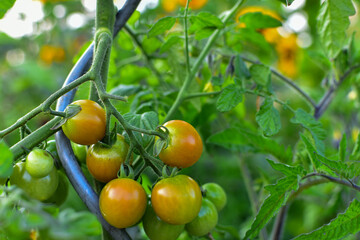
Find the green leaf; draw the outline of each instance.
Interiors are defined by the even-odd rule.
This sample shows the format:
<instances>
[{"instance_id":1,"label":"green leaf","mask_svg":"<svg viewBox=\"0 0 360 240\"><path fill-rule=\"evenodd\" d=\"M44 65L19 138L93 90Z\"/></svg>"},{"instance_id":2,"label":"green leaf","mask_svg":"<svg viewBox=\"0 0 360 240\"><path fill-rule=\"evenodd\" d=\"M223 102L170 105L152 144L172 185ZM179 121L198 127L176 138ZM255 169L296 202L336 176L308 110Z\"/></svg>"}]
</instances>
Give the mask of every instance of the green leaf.
<instances>
[{"instance_id":1,"label":"green leaf","mask_svg":"<svg viewBox=\"0 0 360 240\"><path fill-rule=\"evenodd\" d=\"M265 189L269 191L270 195L265 199L249 231L248 230L244 239L252 239L256 237L259 233L272 218L286 202L291 192L297 190L299 185L299 178L296 176L291 176L280 179L276 184L266 186Z\"/></svg>"},{"instance_id":2,"label":"green leaf","mask_svg":"<svg viewBox=\"0 0 360 240\"><path fill-rule=\"evenodd\" d=\"M174 17L168 16L158 20L151 28L148 33L148 38L150 38L156 36L165 32L166 31L171 29L175 23L176 22L176 18Z\"/></svg>"},{"instance_id":3,"label":"green leaf","mask_svg":"<svg viewBox=\"0 0 360 240\"><path fill-rule=\"evenodd\" d=\"M158 116L156 112L146 112L142 114L135 114L130 112L123 115L124 119L131 125L142 129L151 130L155 130L158 125L159 125L159 121ZM139 143L140 143L144 146L147 146L150 142L152 138L153 137L146 134L143 134L138 132L134 132L134 134ZM125 135L127 137L128 137L126 133Z\"/></svg>"},{"instance_id":4,"label":"green leaf","mask_svg":"<svg viewBox=\"0 0 360 240\"><path fill-rule=\"evenodd\" d=\"M324 140L326 136L326 132L323 128L322 124L315 119L312 115L304 111L304 110L300 108L296 110L295 115L291 120L291 122L296 124L300 124L309 131L312 135L315 141L316 149L322 153L324 152L324 145L322 141Z\"/></svg>"},{"instance_id":5,"label":"green leaf","mask_svg":"<svg viewBox=\"0 0 360 240\"><path fill-rule=\"evenodd\" d=\"M141 15L141 13L139 11L135 10L133 14L131 16L127 22L127 24L134 25L139 19Z\"/></svg>"},{"instance_id":6,"label":"green leaf","mask_svg":"<svg viewBox=\"0 0 360 240\"><path fill-rule=\"evenodd\" d=\"M109 93L113 95L124 96L130 96L135 94L141 91L142 89L142 87L138 85L129 85L121 84L112 89Z\"/></svg>"},{"instance_id":7,"label":"green leaf","mask_svg":"<svg viewBox=\"0 0 360 240\"><path fill-rule=\"evenodd\" d=\"M212 76L211 81L212 85L215 86L220 86L224 83L224 79L221 77L216 76Z\"/></svg>"},{"instance_id":8,"label":"green leaf","mask_svg":"<svg viewBox=\"0 0 360 240\"><path fill-rule=\"evenodd\" d=\"M301 134L301 138L303 143L304 143L309 156L310 160L311 161L314 168L316 170L320 167L320 163L316 155L316 150L315 148L310 141L305 135Z\"/></svg>"},{"instance_id":9,"label":"green leaf","mask_svg":"<svg viewBox=\"0 0 360 240\"><path fill-rule=\"evenodd\" d=\"M360 134L358 134L353 150L350 157L351 160L358 160L360 157Z\"/></svg>"},{"instance_id":10,"label":"green leaf","mask_svg":"<svg viewBox=\"0 0 360 240\"><path fill-rule=\"evenodd\" d=\"M63 235L62 239L67 239L67 237L73 237L71 238L89 236L93 236L101 234L101 225L97 219L92 213L88 212L76 212L72 209L65 209L59 213L59 220L61 224L60 226L63 228L61 234L65 234L65 236ZM51 226L55 228L57 226ZM58 231L54 231L55 233Z\"/></svg>"},{"instance_id":11,"label":"green leaf","mask_svg":"<svg viewBox=\"0 0 360 240\"><path fill-rule=\"evenodd\" d=\"M348 166L346 163L338 161L331 160L315 152L315 154L318 160L328 168L332 170L336 175L347 178L348 176L349 171L348 170ZM330 173L332 172L327 171Z\"/></svg>"},{"instance_id":12,"label":"green leaf","mask_svg":"<svg viewBox=\"0 0 360 240\"><path fill-rule=\"evenodd\" d=\"M289 177L290 176L295 176L299 175L301 177L306 175L306 173L305 169L301 166L299 165L295 167L282 163L276 163L273 161L269 159L267 159L272 168L278 171Z\"/></svg>"},{"instance_id":13,"label":"green leaf","mask_svg":"<svg viewBox=\"0 0 360 240\"><path fill-rule=\"evenodd\" d=\"M350 16L355 14L355 10L351 0L326 0L321 5L317 20L318 20L317 25L320 38L329 58L332 59L336 57L340 51L344 46L346 38L346 34L345 33L350 24L349 17Z\"/></svg>"},{"instance_id":14,"label":"green leaf","mask_svg":"<svg viewBox=\"0 0 360 240\"><path fill-rule=\"evenodd\" d=\"M216 16L211 13L207 12L201 12L196 16L194 16L190 17L190 21L192 24L189 30L190 33L193 33L201 29L206 28L211 28L215 29L219 28L223 28L224 26L223 22Z\"/></svg>"},{"instance_id":15,"label":"green leaf","mask_svg":"<svg viewBox=\"0 0 360 240\"><path fill-rule=\"evenodd\" d=\"M166 40L166 41L160 48L160 53L162 53L167 52L170 48L179 43L182 42L182 38L181 38L178 36L172 36L170 37Z\"/></svg>"},{"instance_id":16,"label":"green leaf","mask_svg":"<svg viewBox=\"0 0 360 240\"><path fill-rule=\"evenodd\" d=\"M1 0L0 3L0 19L3 18L6 13L14 4L16 0Z\"/></svg>"},{"instance_id":17,"label":"green leaf","mask_svg":"<svg viewBox=\"0 0 360 240\"><path fill-rule=\"evenodd\" d=\"M360 231L360 203L358 200L354 199L350 204L346 211L344 213L338 214L336 218L329 223L317 229L310 233L303 234L295 238L297 240L330 239L342 239L350 234L355 234Z\"/></svg>"},{"instance_id":18,"label":"green leaf","mask_svg":"<svg viewBox=\"0 0 360 240\"><path fill-rule=\"evenodd\" d=\"M261 64L253 64L250 68L250 72L253 79L257 84L264 86L267 84L268 80L270 77L271 71L269 67Z\"/></svg>"},{"instance_id":19,"label":"green leaf","mask_svg":"<svg viewBox=\"0 0 360 240\"><path fill-rule=\"evenodd\" d=\"M260 12L250 12L240 16L239 21L240 23L244 23L247 28L259 29L272 28L282 26L282 23L278 20L268 15L266 15Z\"/></svg>"},{"instance_id":20,"label":"green leaf","mask_svg":"<svg viewBox=\"0 0 360 240\"><path fill-rule=\"evenodd\" d=\"M250 72L247 67L245 63L241 57L240 55L237 55L234 61L235 75L237 78L242 79L247 79L251 78L251 76Z\"/></svg>"},{"instance_id":21,"label":"green leaf","mask_svg":"<svg viewBox=\"0 0 360 240\"><path fill-rule=\"evenodd\" d=\"M8 146L2 141L0 141L0 178L8 178L12 174L13 168L13 155Z\"/></svg>"},{"instance_id":22,"label":"green leaf","mask_svg":"<svg viewBox=\"0 0 360 240\"><path fill-rule=\"evenodd\" d=\"M224 88L217 101L216 104L218 111L223 112L229 111L235 107L242 101L243 97L242 95L243 93L242 89L238 86L234 84L231 84Z\"/></svg>"},{"instance_id":23,"label":"green leaf","mask_svg":"<svg viewBox=\"0 0 360 240\"><path fill-rule=\"evenodd\" d=\"M346 157L346 153L347 143L346 134L344 133L341 140L339 147L339 157L340 161L344 162Z\"/></svg>"},{"instance_id":24,"label":"green leaf","mask_svg":"<svg viewBox=\"0 0 360 240\"><path fill-rule=\"evenodd\" d=\"M261 152L271 154L275 157L280 161L284 163L289 162L292 158L292 153L291 148L286 148L282 145L271 139L266 138L248 130L236 127L233 127L214 134L207 139L207 143L212 143L223 147L232 151L241 152Z\"/></svg>"},{"instance_id":25,"label":"green leaf","mask_svg":"<svg viewBox=\"0 0 360 240\"><path fill-rule=\"evenodd\" d=\"M280 115L278 111L273 106L273 100L270 98L266 98L260 109L256 114L256 120L266 136L270 136L274 135L279 132L279 131L281 127Z\"/></svg>"}]
</instances>

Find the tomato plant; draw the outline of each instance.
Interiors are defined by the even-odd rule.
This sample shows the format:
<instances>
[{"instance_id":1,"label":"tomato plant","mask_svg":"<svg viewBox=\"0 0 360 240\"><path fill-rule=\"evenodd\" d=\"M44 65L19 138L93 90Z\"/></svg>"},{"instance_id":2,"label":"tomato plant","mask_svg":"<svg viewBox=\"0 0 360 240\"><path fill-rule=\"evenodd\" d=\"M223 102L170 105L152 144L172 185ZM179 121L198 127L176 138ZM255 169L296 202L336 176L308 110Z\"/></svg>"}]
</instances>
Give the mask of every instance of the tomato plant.
<instances>
[{"instance_id":1,"label":"tomato plant","mask_svg":"<svg viewBox=\"0 0 360 240\"><path fill-rule=\"evenodd\" d=\"M203 197L200 211L195 219L189 223L185 225L185 227L186 231L192 235L197 236L202 236L210 232L216 225L218 221L218 213L216 208L214 204L209 200Z\"/></svg>"},{"instance_id":2,"label":"tomato plant","mask_svg":"<svg viewBox=\"0 0 360 240\"><path fill-rule=\"evenodd\" d=\"M197 215L200 210L201 206L201 200L202 198L200 189L197 183L193 179L188 176L184 175L176 175L178 176L163 179L156 183L152 191L151 200L152 205L157 216L162 220L168 223L173 224L185 224L193 220Z\"/></svg>"},{"instance_id":3,"label":"tomato plant","mask_svg":"<svg viewBox=\"0 0 360 240\"><path fill-rule=\"evenodd\" d=\"M203 144L200 136L194 127L190 124L184 121L178 120L171 120L173 121L166 122L163 126L167 128L169 132L168 139L168 144L165 149L160 152L159 157L166 165L174 167L182 168L186 168L191 166L197 162L201 156L203 149Z\"/></svg>"},{"instance_id":4,"label":"tomato plant","mask_svg":"<svg viewBox=\"0 0 360 240\"><path fill-rule=\"evenodd\" d=\"M210 200L215 206L217 210L217 211L221 211L224 207L225 206L227 201L227 197L226 194L224 190L219 184L215 183L207 183L202 186L202 187L205 191L205 194L206 198Z\"/></svg>"},{"instance_id":5,"label":"tomato plant","mask_svg":"<svg viewBox=\"0 0 360 240\"><path fill-rule=\"evenodd\" d=\"M106 146L101 143L93 144L95 145L90 146L87 152L86 160L86 164L89 170L93 177L99 181L106 183L111 180L116 178L121 165L126 159L129 147L125 140L124 136L117 134L116 142L110 147Z\"/></svg>"},{"instance_id":6,"label":"tomato plant","mask_svg":"<svg viewBox=\"0 0 360 240\"><path fill-rule=\"evenodd\" d=\"M148 205L144 216L142 220L144 230L147 236L150 240L176 240L181 233L184 229L184 225L176 225L170 224L161 220L156 214L151 205Z\"/></svg>"},{"instance_id":7,"label":"tomato plant","mask_svg":"<svg viewBox=\"0 0 360 240\"><path fill-rule=\"evenodd\" d=\"M53 168L47 176L40 178L36 178L31 176L27 171L25 166L25 162L19 162L15 164L13 172L10 178L10 183L17 186L22 189L30 196L33 198L43 201L49 198L53 195L56 190L58 186L59 180L58 174L56 168Z\"/></svg>"},{"instance_id":8,"label":"tomato plant","mask_svg":"<svg viewBox=\"0 0 360 240\"><path fill-rule=\"evenodd\" d=\"M45 150L37 148L35 148L27 155L25 163L25 168L26 170L32 177L37 178L41 178L46 176L51 172L54 167L54 160L50 153Z\"/></svg>"},{"instance_id":9,"label":"tomato plant","mask_svg":"<svg viewBox=\"0 0 360 240\"><path fill-rule=\"evenodd\" d=\"M105 114L105 110L97 103L93 101L89 100L79 100L72 103L74 105L81 106L81 111L74 116L70 118L62 125L62 129L65 135L73 142L83 145L89 145L94 144L101 140L105 135L106 118Z\"/></svg>"},{"instance_id":10,"label":"tomato plant","mask_svg":"<svg viewBox=\"0 0 360 240\"><path fill-rule=\"evenodd\" d=\"M120 228L124 228L132 226L139 222L143 216L145 212L147 203L147 199L145 191L139 183L131 179L127 178L119 178L111 181L105 185L101 192L99 199L99 204L101 213L107 222L113 226Z\"/></svg>"}]
</instances>

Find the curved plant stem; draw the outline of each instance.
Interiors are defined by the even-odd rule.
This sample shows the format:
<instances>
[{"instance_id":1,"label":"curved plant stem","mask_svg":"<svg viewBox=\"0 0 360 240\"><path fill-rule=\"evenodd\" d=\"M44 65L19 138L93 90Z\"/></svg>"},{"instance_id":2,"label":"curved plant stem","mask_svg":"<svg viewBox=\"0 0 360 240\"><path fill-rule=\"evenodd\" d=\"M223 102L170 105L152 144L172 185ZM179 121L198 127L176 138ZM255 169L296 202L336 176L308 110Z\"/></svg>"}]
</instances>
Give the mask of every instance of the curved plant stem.
<instances>
[{"instance_id":1,"label":"curved plant stem","mask_svg":"<svg viewBox=\"0 0 360 240\"><path fill-rule=\"evenodd\" d=\"M70 84L58 90L52 94L41 104L16 121L14 124L7 128L1 131L0 132L0 138L2 138L13 131L20 127L24 125L30 120L39 114L43 112L47 112L51 113L51 111L50 106L60 97L66 93L77 87L83 83L89 80L90 80L90 74L86 73Z\"/></svg>"},{"instance_id":2,"label":"curved plant stem","mask_svg":"<svg viewBox=\"0 0 360 240\"><path fill-rule=\"evenodd\" d=\"M177 96L175 101L165 117L164 122L165 122L171 119L180 105L181 105L183 98L186 94L186 92L190 85L192 81L210 50L220 34L221 30L222 29L218 29L214 31L214 32L210 37L199 56L196 60L189 73L188 73L186 78ZM228 13L224 18L223 22L226 24L240 7L243 4L244 0L238 0L238 1L234 6Z\"/></svg>"},{"instance_id":3,"label":"curved plant stem","mask_svg":"<svg viewBox=\"0 0 360 240\"><path fill-rule=\"evenodd\" d=\"M186 62L186 66L187 74L190 75L190 63L189 48L188 31L188 14L189 2L192 0L187 0L184 15L184 24L185 32L184 30L185 40L185 50Z\"/></svg>"},{"instance_id":4,"label":"curved plant stem","mask_svg":"<svg viewBox=\"0 0 360 240\"><path fill-rule=\"evenodd\" d=\"M316 102L305 92L292 80L283 75L273 68L270 68L271 72L281 80L283 81L291 87L296 91L314 108L316 107ZM242 59L247 62L254 64L261 64L261 62L259 61L252 60L246 57L242 56L241 57Z\"/></svg>"},{"instance_id":5,"label":"curved plant stem","mask_svg":"<svg viewBox=\"0 0 360 240\"><path fill-rule=\"evenodd\" d=\"M152 72L157 78L161 84L167 85L162 76L159 72L155 67L151 59L151 58L146 52L144 48L137 35L130 26L126 25L125 24L124 28L128 33L134 41L139 48L141 52L145 59L145 61L149 68Z\"/></svg>"},{"instance_id":6,"label":"curved plant stem","mask_svg":"<svg viewBox=\"0 0 360 240\"><path fill-rule=\"evenodd\" d=\"M27 149L31 149L39 144L48 138L56 132L59 130L55 129L57 130L52 130L53 127L61 121L61 117L55 117L50 121L18 142L10 148L10 149L13 154L14 159L16 159L26 153L25 148Z\"/></svg>"},{"instance_id":7,"label":"curved plant stem","mask_svg":"<svg viewBox=\"0 0 360 240\"><path fill-rule=\"evenodd\" d=\"M315 107L315 111L314 115L315 119L319 119L324 113L329 106L334 96L334 94L337 90L351 73L355 70L359 68L360 68L360 64L356 64L356 65L351 66L340 78L338 82L333 86L331 86L329 90L325 93L323 97L320 101Z\"/></svg>"}]
</instances>

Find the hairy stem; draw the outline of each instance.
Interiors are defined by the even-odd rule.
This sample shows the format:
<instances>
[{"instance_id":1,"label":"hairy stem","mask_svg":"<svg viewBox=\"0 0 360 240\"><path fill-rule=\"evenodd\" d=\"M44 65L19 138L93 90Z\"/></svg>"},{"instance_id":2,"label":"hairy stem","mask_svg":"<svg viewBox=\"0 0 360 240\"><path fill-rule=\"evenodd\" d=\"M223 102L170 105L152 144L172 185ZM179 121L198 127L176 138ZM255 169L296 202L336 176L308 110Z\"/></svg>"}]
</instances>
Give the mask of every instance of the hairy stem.
<instances>
[{"instance_id":1,"label":"hairy stem","mask_svg":"<svg viewBox=\"0 0 360 240\"><path fill-rule=\"evenodd\" d=\"M165 122L171 119L180 105L181 105L183 97L185 96L187 90L203 62L215 42L220 34L221 30L222 29L218 29L214 31L214 32L210 37L199 56L196 60L193 66L187 76L177 96L175 101L165 117L164 122ZM226 24L240 7L243 4L244 0L238 0L238 1L225 17L223 21L225 25Z\"/></svg>"},{"instance_id":2,"label":"hairy stem","mask_svg":"<svg viewBox=\"0 0 360 240\"><path fill-rule=\"evenodd\" d=\"M187 0L184 15L184 25L185 29L184 33L185 39L185 50L186 62L186 66L187 74L190 75L190 63L189 48L188 31L188 14L189 2L192 0Z\"/></svg>"}]
</instances>

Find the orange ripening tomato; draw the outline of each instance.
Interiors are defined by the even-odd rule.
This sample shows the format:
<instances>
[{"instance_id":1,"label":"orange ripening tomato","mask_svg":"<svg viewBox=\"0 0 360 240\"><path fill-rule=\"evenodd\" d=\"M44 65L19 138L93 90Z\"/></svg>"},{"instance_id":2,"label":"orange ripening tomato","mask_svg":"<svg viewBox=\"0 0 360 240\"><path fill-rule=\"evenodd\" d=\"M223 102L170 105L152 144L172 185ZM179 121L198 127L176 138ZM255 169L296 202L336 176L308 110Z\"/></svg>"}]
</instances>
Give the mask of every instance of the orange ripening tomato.
<instances>
[{"instance_id":1,"label":"orange ripening tomato","mask_svg":"<svg viewBox=\"0 0 360 240\"><path fill-rule=\"evenodd\" d=\"M89 100L79 100L72 103L72 104L81 106L81 111L71 118L67 119L67 121L62 125L62 129L65 135L73 142L83 145L88 145L95 144L105 136L106 118L106 114L104 109L97 103L93 101Z\"/></svg>"},{"instance_id":2,"label":"orange ripening tomato","mask_svg":"<svg viewBox=\"0 0 360 240\"><path fill-rule=\"evenodd\" d=\"M86 164L91 175L96 179L101 182L107 183L111 180L116 178L121 165L126 160L127 152L128 154L129 145L125 142L125 138L121 135L117 133L117 139L115 143L109 148L100 143L95 144L90 146L87 152L86 160Z\"/></svg>"},{"instance_id":3,"label":"orange ripening tomato","mask_svg":"<svg viewBox=\"0 0 360 240\"><path fill-rule=\"evenodd\" d=\"M154 187L152 191L151 199L151 203L156 214L160 219L168 223L180 225L188 223L195 219L199 212L201 207L202 201L202 197L200 188L196 181L188 176L184 175L176 175L178 176L163 179L158 182Z\"/></svg>"},{"instance_id":4,"label":"orange ripening tomato","mask_svg":"<svg viewBox=\"0 0 360 240\"><path fill-rule=\"evenodd\" d=\"M160 152L159 157L166 165L174 167L183 168L190 167L198 161L201 156L203 149L203 144L200 136L194 127L190 124L184 121L180 120L173 120L168 122L163 125L169 130L169 142L167 147Z\"/></svg>"},{"instance_id":5,"label":"orange ripening tomato","mask_svg":"<svg viewBox=\"0 0 360 240\"><path fill-rule=\"evenodd\" d=\"M163 9L167 12L172 12L176 9L177 5L177 1L173 0L162 0L161 3Z\"/></svg>"},{"instance_id":6,"label":"orange ripening tomato","mask_svg":"<svg viewBox=\"0 0 360 240\"><path fill-rule=\"evenodd\" d=\"M147 197L145 191L141 185L137 182L132 179L126 178L119 178L111 181L105 185L100 194L99 200L99 204L100 210L105 220L111 225L118 228L126 228L134 225L140 221L144 214L146 209L147 203Z\"/></svg>"}]
</instances>

